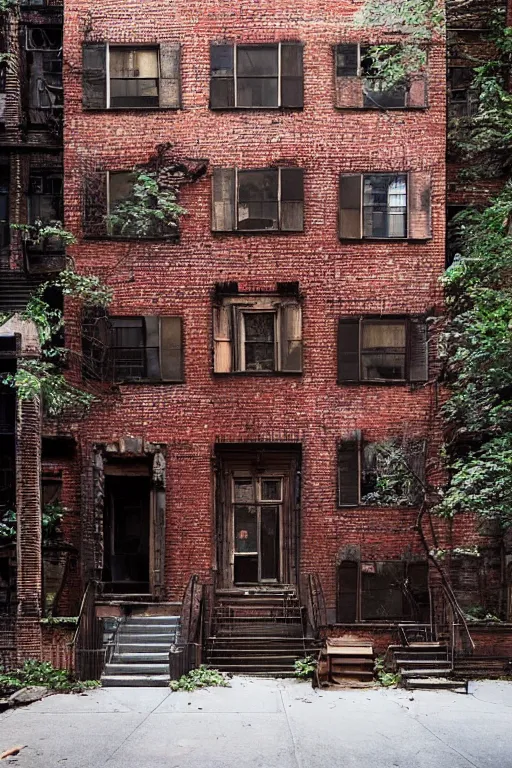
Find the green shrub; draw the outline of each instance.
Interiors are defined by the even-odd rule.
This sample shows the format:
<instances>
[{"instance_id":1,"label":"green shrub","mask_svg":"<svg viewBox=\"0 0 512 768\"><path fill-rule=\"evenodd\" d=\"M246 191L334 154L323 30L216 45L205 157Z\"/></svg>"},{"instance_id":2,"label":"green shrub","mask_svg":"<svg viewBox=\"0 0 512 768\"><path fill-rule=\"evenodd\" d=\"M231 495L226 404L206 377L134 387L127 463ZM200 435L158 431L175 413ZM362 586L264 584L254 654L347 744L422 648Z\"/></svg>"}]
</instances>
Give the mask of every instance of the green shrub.
<instances>
[{"instance_id":1,"label":"green shrub","mask_svg":"<svg viewBox=\"0 0 512 768\"><path fill-rule=\"evenodd\" d=\"M0 673L0 690L18 690L27 686L45 686L50 690L62 692L80 692L86 689L94 688L99 685L99 681L76 681L67 670L54 668L50 662L41 662L33 659L25 661L22 667L10 673Z\"/></svg>"},{"instance_id":2,"label":"green shrub","mask_svg":"<svg viewBox=\"0 0 512 768\"><path fill-rule=\"evenodd\" d=\"M296 660L294 664L294 668L295 676L300 679L307 679L312 677L316 669L317 665L317 661L314 656L309 655L301 659Z\"/></svg>"},{"instance_id":3,"label":"green shrub","mask_svg":"<svg viewBox=\"0 0 512 768\"><path fill-rule=\"evenodd\" d=\"M375 660L374 671L378 684L384 687L390 687L399 685L401 681L401 677L400 673L394 673L386 670L385 666L384 657L380 656Z\"/></svg>"},{"instance_id":4,"label":"green shrub","mask_svg":"<svg viewBox=\"0 0 512 768\"><path fill-rule=\"evenodd\" d=\"M214 687L229 687L229 684L225 676L217 670L208 668L205 664L184 675L178 680L172 680L169 685L172 691L193 691L199 688Z\"/></svg>"}]
</instances>

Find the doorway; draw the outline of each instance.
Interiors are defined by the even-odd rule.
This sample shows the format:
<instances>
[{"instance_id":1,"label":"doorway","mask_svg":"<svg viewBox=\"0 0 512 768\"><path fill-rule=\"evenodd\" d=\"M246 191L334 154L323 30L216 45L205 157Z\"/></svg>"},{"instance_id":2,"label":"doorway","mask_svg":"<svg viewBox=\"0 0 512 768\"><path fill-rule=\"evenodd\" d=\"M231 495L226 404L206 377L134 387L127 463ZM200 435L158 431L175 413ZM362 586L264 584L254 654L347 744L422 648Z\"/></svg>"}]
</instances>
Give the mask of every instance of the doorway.
<instances>
[{"instance_id":1,"label":"doorway","mask_svg":"<svg viewBox=\"0 0 512 768\"><path fill-rule=\"evenodd\" d=\"M245 447L223 446L218 448L219 460L219 471L217 489L217 546L218 584L224 588L251 586L267 586L296 583L297 578L299 477L300 455L297 449L266 446L258 450Z\"/></svg>"},{"instance_id":2,"label":"doorway","mask_svg":"<svg viewBox=\"0 0 512 768\"><path fill-rule=\"evenodd\" d=\"M149 556L150 544L150 476L113 476L107 475L105 479L105 502L104 537L105 545L104 570L104 581L114 593L149 593L150 587Z\"/></svg>"}]
</instances>

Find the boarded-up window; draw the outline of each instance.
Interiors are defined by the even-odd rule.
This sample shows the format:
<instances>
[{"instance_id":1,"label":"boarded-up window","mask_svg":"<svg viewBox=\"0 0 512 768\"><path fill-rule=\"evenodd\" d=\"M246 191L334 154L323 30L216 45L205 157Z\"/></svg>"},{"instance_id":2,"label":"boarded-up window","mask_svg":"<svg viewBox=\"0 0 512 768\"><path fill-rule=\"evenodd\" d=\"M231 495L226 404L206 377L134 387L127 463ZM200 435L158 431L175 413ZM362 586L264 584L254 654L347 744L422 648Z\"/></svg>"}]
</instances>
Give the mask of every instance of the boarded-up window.
<instances>
[{"instance_id":1,"label":"boarded-up window","mask_svg":"<svg viewBox=\"0 0 512 768\"><path fill-rule=\"evenodd\" d=\"M407 318L390 317L384 318L360 317L340 318L338 336L338 382L345 382L419 382L426 381L428 377L428 359L427 326L424 318L412 316Z\"/></svg>"},{"instance_id":2,"label":"boarded-up window","mask_svg":"<svg viewBox=\"0 0 512 768\"><path fill-rule=\"evenodd\" d=\"M359 563L354 561L342 561L338 568L338 589L337 612L337 623L353 623L357 621L358 613L358 603Z\"/></svg>"},{"instance_id":3,"label":"boarded-up window","mask_svg":"<svg viewBox=\"0 0 512 768\"><path fill-rule=\"evenodd\" d=\"M296 108L303 108L303 48L302 43L287 43L256 45L212 44L210 50L211 79L210 84L210 108L221 109Z\"/></svg>"},{"instance_id":4,"label":"boarded-up window","mask_svg":"<svg viewBox=\"0 0 512 768\"><path fill-rule=\"evenodd\" d=\"M179 382L183 381L183 358L182 319L178 317L167 317L147 316L145 317L112 317L108 319L108 336L105 340L108 345L108 357L114 381L158 381ZM97 344L91 344L91 338L85 337L91 331L84 327L84 354L88 351L97 357L91 361L91 367L96 368L102 364L102 341L100 337L105 331L105 325L97 322L93 339Z\"/></svg>"},{"instance_id":5,"label":"boarded-up window","mask_svg":"<svg viewBox=\"0 0 512 768\"><path fill-rule=\"evenodd\" d=\"M106 43L84 44L83 51L83 109L126 109L179 108L181 104L180 81L180 43L163 43L158 46L146 47L131 47L110 45Z\"/></svg>"},{"instance_id":6,"label":"boarded-up window","mask_svg":"<svg viewBox=\"0 0 512 768\"><path fill-rule=\"evenodd\" d=\"M334 46L336 103L337 108L380 109L400 109L423 108L427 106L427 75L425 71L413 73L403 82L390 89L383 82L375 72L368 48L357 43L345 43Z\"/></svg>"},{"instance_id":7,"label":"boarded-up window","mask_svg":"<svg viewBox=\"0 0 512 768\"><path fill-rule=\"evenodd\" d=\"M303 170L298 168L283 168L246 170L215 168L213 173L212 196L212 231L262 232L269 231L303 231L304 199Z\"/></svg>"},{"instance_id":8,"label":"boarded-up window","mask_svg":"<svg viewBox=\"0 0 512 768\"><path fill-rule=\"evenodd\" d=\"M302 372L302 319L301 306L297 300L266 296L259 297L241 296L236 298L226 298L214 307L213 327L214 331L214 369L216 373L246 372L251 373L293 372L298 373Z\"/></svg>"}]
</instances>

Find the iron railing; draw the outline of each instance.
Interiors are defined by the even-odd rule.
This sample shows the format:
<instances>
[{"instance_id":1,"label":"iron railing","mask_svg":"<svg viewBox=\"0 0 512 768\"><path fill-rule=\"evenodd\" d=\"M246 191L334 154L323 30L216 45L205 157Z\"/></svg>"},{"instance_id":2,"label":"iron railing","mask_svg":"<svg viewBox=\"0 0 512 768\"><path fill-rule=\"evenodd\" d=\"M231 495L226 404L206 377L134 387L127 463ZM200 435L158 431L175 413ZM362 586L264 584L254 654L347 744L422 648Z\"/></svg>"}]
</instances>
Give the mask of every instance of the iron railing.
<instances>
[{"instance_id":1,"label":"iron railing","mask_svg":"<svg viewBox=\"0 0 512 768\"><path fill-rule=\"evenodd\" d=\"M451 664L453 668L456 657L471 654L476 646L471 636L465 616L449 584L442 582L430 586L431 624L433 638L439 641L444 641L448 645Z\"/></svg>"},{"instance_id":2,"label":"iron railing","mask_svg":"<svg viewBox=\"0 0 512 768\"><path fill-rule=\"evenodd\" d=\"M103 671L105 662L105 651L103 643L103 621L96 616L96 608L97 582L89 581L85 590L81 605L77 629L72 642L75 650L75 675L80 680L99 680Z\"/></svg>"},{"instance_id":3,"label":"iron railing","mask_svg":"<svg viewBox=\"0 0 512 768\"><path fill-rule=\"evenodd\" d=\"M321 628L327 625L326 607L324 594L320 578L317 574L305 574L301 577L300 590L300 601L305 610L303 617L304 636L312 632L314 637L317 637Z\"/></svg>"},{"instance_id":4,"label":"iron railing","mask_svg":"<svg viewBox=\"0 0 512 768\"><path fill-rule=\"evenodd\" d=\"M169 653L169 668L171 680L177 679L191 670L196 668L201 664L202 652L202 633L204 602L203 588L197 575L192 575L185 589L182 602L179 633L176 643L171 646Z\"/></svg>"}]
</instances>

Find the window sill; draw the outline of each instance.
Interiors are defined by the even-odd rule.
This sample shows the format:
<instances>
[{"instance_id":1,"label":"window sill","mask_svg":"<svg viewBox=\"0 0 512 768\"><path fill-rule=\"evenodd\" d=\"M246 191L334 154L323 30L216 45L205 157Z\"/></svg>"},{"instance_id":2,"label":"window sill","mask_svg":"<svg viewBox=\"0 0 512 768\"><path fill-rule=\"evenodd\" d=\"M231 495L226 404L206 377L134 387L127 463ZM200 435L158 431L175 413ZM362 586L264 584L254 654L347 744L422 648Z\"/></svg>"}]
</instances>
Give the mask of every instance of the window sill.
<instances>
[{"instance_id":1,"label":"window sill","mask_svg":"<svg viewBox=\"0 0 512 768\"><path fill-rule=\"evenodd\" d=\"M260 230L241 230L237 229L235 230L215 231L211 229L211 235L235 235L243 237L254 235L259 236L264 235L280 236L304 234L304 229L298 230L281 230L277 229L273 230L268 229Z\"/></svg>"},{"instance_id":2,"label":"window sill","mask_svg":"<svg viewBox=\"0 0 512 768\"><path fill-rule=\"evenodd\" d=\"M421 106L384 107L374 106L339 106L335 105L335 110L341 112L348 112L346 111L355 112L396 112L400 113L407 112L425 112L429 110L429 105Z\"/></svg>"},{"instance_id":3,"label":"window sill","mask_svg":"<svg viewBox=\"0 0 512 768\"><path fill-rule=\"evenodd\" d=\"M171 111L173 112L184 111L182 106L173 107L169 106L145 106L135 107L110 107L88 108L83 107L82 110L85 113L113 113L122 112L120 113L134 112L138 113L143 112L156 112Z\"/></svg>"},{"instance_id":4,"label":"window sill","mask_svg":"<svg viewBox=\"0 0 512 768\"><path fill-rule=\"evenodd\" d=\"M213 107L209 104L209 111L216 112L233 113L250 111L264 113L273 113L279 112L283 113L298 112L304 111L304 106L300 107L269 106L257 107Z\"/></svg>"},{"instance_id":5,"label":"window sill","mask_svg":"<svg viewBox=\"0 0 512 768\"><path fill-rule=\"evenodd\" d=\"M220 379L232 376L234 377L261 378L297 377L303 376L303 371L241 371L219 372L214 371L213 374L215 378L220 378Z\"/></svg>"},{"instance_id":6,"label":"window sill","mask_svg":"<svg viewBox=\"0 0 512 768\"><path fill-rule=\"evenodd\" d=\"M401 238L374 237L349 238L338 236L339 241L345 244L354 243L359 243L363 242L368 243L391 243L395 244L399 243L412 244L426 243L432 240L434 236L430 235L429 237L423 238L413 238L409 237Z\"/></svg>"},{"instance_id":7,"label":"window sill","mask_svg":"<svg viewBox=\"0 0 512 768\"><path fill-rule=\"evenodd\" d=\"M392 510L409 511L411 512L419 509L421 505L369 505L361 504L339 505L336 507L338 511L349 510L355 510L353 509L372 512L383 510L381 511Z\"/></svg>"},{"instance_id":8,"label":"window sill","mask_svg":"<svg viewBox=\"0 0 512 768\"><path fill-rule=\"evenodd\" d=\"M160 386L179 386L185 384L185 380L165 380L143 379L127 379L125 380L114 380L114 385L119 386L143 385Z\"/></svg>"},{"instance_id":9,"label":"window sill","mask_svg":"<svg viewBox=\"0 0 512 768\"><path fill-rule=\"evenodd\" d=\"M423 381L393 380L339 380L338 378L337 383L340 386L363 386L367 385L374 386L398 386L415 388L420 385L425 384L427 380Z\"/></svg>"},{"instance_id":10,"label":"window sill","mask_svg":"<svg viewBox=\"0 0 512 768\"><path fill-rule=\"evenodd\" d=\"M170 235L158 237L127 237L119 236L83 234L82 237L83 240L92 241L122 242L135 243L140 242L145 243L152 242L159 243L164 242L178 244L180 239L179 234L175 235Z\"/></svg>"}]
</instances>

